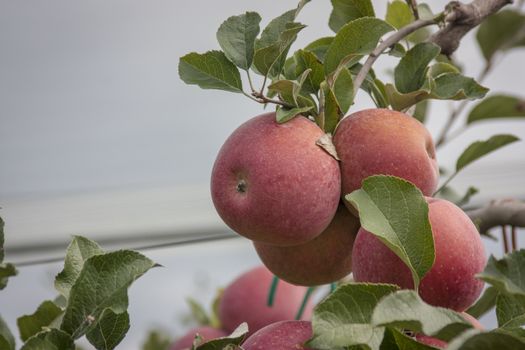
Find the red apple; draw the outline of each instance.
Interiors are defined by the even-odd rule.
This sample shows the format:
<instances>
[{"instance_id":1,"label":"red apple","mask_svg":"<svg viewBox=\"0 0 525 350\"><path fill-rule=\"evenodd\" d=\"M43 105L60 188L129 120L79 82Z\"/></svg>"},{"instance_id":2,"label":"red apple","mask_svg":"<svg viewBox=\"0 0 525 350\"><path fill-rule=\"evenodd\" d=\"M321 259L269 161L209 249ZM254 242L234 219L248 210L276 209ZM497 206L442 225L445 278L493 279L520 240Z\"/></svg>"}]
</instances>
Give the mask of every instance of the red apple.
<instances>
[{"instance_id":1,"label":"red apple","mask_svg":"<svg viewBox=\"0 0 525 350\"><path fill-rule=\"evenodd\" d=\"M312 330L311 323L307 321L282 321L266 326L251 336L242 344L242 348L246 350L312 350L304 345L312 336Z\"/></svg>"},{"instance_id":2,"label":"red apple","mask_svg":"<svg viewBox=\"0 0 525 350\"><path fill-rule=\"evenodd\" d=\"M267 306L268 293L273 279L273 275L265 266L261 266L248 271L243 274L226 287L219 303L218 314L220 320L223 328L227 331L231 333L243 322L247 322L250 334L270 324L280 321L294 319L300 307L307 289L307 288L292 285L284 281L279 281L274 298L274 302L272 306ZM310 301L306 307L303 315L303 319L309 319L312 313L313 305Z\"/></svg>"},{"instance_id":3,"label":"red apple","mask_svg":"<svg viewBox=\"0 0 525 350\"><path fill-rule=\"evenodd\" d=\"M432 305L446 307L459 311L463 311L475 301L483 289L483 282L475 278L476 274L483 271L486 261L485 251L479 234L475 226L467 215L459 208L446 200L427 198L429 209L429 219L432 227L435 249L435 261L433 266L420 282L419 293L424 301ZM354 243L352 258L353 272L355 280L359 282L379 282L396 284L403 288L413 288L413 282L410 270L397 255L396 255L374 235L361 228ZM414 239L417 239L417 232L414 232Z\"/></svg>"},{"instance_id":4,"label":"red apple","mask_svg":"<svg viewBox=\"0 0 525 350\"><path fill-rule=\"evenodd\" d=\"M319 127L307 118L299 116L283 124L278 124L275 120L275 113L267 113L251 119L236 129L221 148L214 165L211 178L211 190L213 202L220 216L230 228L249 239L275 245L295 245L307 242L320 234L328 225L335 214L339 202L340 192L340 172L338 162L315 143L324 133Z\"/></svg>"},{"instance_id":5,"label":"red apple","mask_svg":"<svg viewBox=\"0 0 525 350\"><path fill-rule=\"evenodd\" d=\"M436 189L439 177L438 166L436 161L434 145L430 133L418 120L403 113L387 109L368 109L351 114L342 120L335 131L334 143L340 159L342 187L342 195L344 196L361 187L363 180L369 176L382 174L395 176L403 178L413 183L426 195L432 195ZM353 210L350 204L346 203L349 209Z\"/></svg>"},{"instance_id":6,"label":"red apple","mask_svg":"<svg viewBox=\"0 0 525 350\"><path fill-rule=\"evenodd\" d=\"M310 286L321 285L337 281L351 273L352 265L351 253L355 237L360 226L359 219L352 214L341 204L332 222L319 236L308 242L297 246L280 247L254 242L257 253L267 268L280 278L292 284Z\"/></svg>"},{"instance_id":7,"label":"red apple","mask_svg":"<svg viewBox=\"0 0 525 350\"><path fill-rule=\"evenodd\" d=\"M170 350L188 350L192 348L192 345L197 333L201 337L203 341L201 344L214 339L224 337L228 335L225 331L215 328L207 326L204 326L192 329L183 336L176 341L170 346Z\"/></svg>"}]
</instances>

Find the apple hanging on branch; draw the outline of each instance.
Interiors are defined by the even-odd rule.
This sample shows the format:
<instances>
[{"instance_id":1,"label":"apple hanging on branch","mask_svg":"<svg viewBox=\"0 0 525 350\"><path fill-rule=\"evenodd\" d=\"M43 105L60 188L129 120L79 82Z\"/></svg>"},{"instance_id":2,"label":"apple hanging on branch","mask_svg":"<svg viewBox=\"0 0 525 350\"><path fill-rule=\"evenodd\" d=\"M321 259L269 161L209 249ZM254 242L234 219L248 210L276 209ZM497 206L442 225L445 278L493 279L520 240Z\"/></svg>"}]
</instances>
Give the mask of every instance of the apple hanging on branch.
<instances>
[{"instance_id":1,"label":"apple hanging on branch","mask_svg":"<svg viewBox=\"0 0 525 350\"><path fill-rule=\"evenodd\" d=\"M262 261L277 277L294 284L312 287L337 282L353 271L355 281L341 286L315 309L307 347L319 350L362 345L372 349L429 348L407 335L406 330L436 339L458 349L471 344L525 344L523 333L514 326L496 330L501 336L496 339L490 332L470 331L473 325L458 313L472 306L485 286L480 277L485 268L486 258L480 235L475 225L462 209L446 199L440 199L454 177L467 165L489 153L519 140L516 136L506 134L473 143L459 156L455 170L438 189L439 175L435 144L423 123L428 100L470 101L484 98L489 90L472 78L465 76L450 58L465 34L510 2L505 0L473 1L469 5L453 1L441 12L434 14L428 5L396 0L388 4L386 20L377 18L370 0L333 0L329 25L336 35L320 38L291 54L292 45L305 25L296 20L308 0L302 0L297 7L271 20L261 32L259 13L249 12L228 18L217 30L217 39L222 50L188 54L180 58L179 73L182 81L208 89L219 89L241 94L263 105L275 105L275 111L251 118L232 133L219 152L211 176L212 199L219 215L231 229L252 241ZM399 57L392 82L382 82L371 67L383 55ZM256 333L258 341L274 345L276 350L297 347L274 339L278 333L284 338L296 323ZM375 108L358 111L351 110L359 89L370 96ZM449 133L450 124L460 115L460 110L452 112L439 139L439 146L453 138ZM476 120L496 118L482 115L490 108L481 104L481 116ZM348 309L344 313L328 305L332 302ZM525 298L513 300L525 312ZM458 204L464 205L475 191L471 190ZM499 47L503 51L517 44L512 43ZM419 308L424 314L418 315L408 312ZM510 111L510 116L524 116L518 111ZM252 73L261 77L258 87ZM492 68L492 61L488 60L486 73ZM515 31L514 35L521 40L521 31ZM508 291L501 288L501 295L507 297Z\"/></svg>"}]
</instances>

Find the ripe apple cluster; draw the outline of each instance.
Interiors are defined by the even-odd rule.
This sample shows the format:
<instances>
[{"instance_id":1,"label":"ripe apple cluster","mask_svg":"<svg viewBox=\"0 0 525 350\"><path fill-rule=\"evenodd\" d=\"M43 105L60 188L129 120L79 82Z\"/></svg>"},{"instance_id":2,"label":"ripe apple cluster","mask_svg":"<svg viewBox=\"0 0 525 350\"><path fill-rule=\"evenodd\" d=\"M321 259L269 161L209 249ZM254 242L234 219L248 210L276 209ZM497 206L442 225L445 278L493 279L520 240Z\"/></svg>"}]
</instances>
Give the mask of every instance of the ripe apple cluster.
<instances>
[{"instance_id":1,"label":"ripe apple cluster","mask_svg":"<svg viewBox=\"0 0 525 350\"><path fill-rule=\"evenodd\" d=\"M483 245L476 227L462 210L452 203L442 199L431 198L438 184L439 174L434 145L430 133L419 121L403 113L387 109L367 109L352 114L341 120L334 133L333 142L339 161L316 143L324 134L323 130L308 118L298 116L285 123L276 123L275 113L267 113L253 118L236 129L221 148L214 165L211 178L211 191L213 202L220 216L231 229L252 241L263 263L278 277L293 284L307 286L321 285L339 280L351 273L357 282L393 283L403 288L414 288L410 270L396 255L373 234L360 227L358 213L343 197L360 188L363 180L372 175L390 175L402 178L414 184L426 196L435 249L435 264L420 282L419 291L422 298L430 304L463 311L475 301L481 292L483 285L474 275L483 270L486 259Z\"/></svg>"}]
</instances>

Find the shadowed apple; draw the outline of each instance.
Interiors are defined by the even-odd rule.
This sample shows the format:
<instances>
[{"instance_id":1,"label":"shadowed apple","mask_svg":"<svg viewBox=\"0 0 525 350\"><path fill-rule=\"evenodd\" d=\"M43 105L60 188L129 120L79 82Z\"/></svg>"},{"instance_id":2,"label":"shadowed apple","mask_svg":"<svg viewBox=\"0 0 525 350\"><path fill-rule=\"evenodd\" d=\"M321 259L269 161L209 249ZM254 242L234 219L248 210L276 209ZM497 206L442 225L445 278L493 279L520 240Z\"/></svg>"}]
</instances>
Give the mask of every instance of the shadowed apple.
<instances>
[{"instance_id":1,"label":"shadowed apple","mask_svg":"<svg viewBox=\"0 0 525 350\"><path fill-rule=\"evenodd\" d=\"M423 124L411 117L403 113L387 109L368 109L351 114L342 120L335 131L334 144L340 159L342 190L343 196L361 187L362 181L366 178L373 175L391 175L403 178L413 183L426 195L432 195L436 189L439 176L434 145L430 134ZM353 211L351 205L345 202L348 208Z\"/></svg>"},{"instance_id":2,"label":"shadowed apple","mask_svg":"<svg viewBox=\"0 0 525 350\"><path fill-rule=\"evenodd\" d=\"M280 321L294 319L300 307L307 289L308 288L292 285L284 281L279 281L275 294L273 306L267 306L268 294L273 278L273 275L264 265L250 270L240 276L229 285L225 289L219 303L218 314L220 320L223 328L227 331L231 333L243 322L247 322L250 335L267 325ZM310 301L307 305L303 314L303 319L310 319L312 313L313 305Z\"/></svg>"},{"instance_id":3,"label":"shadowed apple","mask_svg":"<svg viewBox=\"0 0 525 350\"><path fill-rule=\"evenodd\" d=\"M248 338L242 345L243 349L248 350L313 350L304 345L312 336L312 330L311 323L307 321L282 321L266 326Z\"/></svg>"},{"instance_id":4,"label":"shadowed apple","mask_svg":"<svg viewBox=\"0 0 525 350\"><path fill-rule=\"evenodd\" d=\"M351 273L352 264L351 253L354 240L360 226L359 219L353 215L341 204L329 226L319 236L308 242L297 246L281 247L268 245L254 241L255 248L259 256L268 269L281 279L296 285L312 286L321 285L337 281Z\"/></svg>"},{"instance_id":5,"label":"shadowed apple","mask_svg":"<svg viewBox=\"0 0 525 350\"><path fill-rule=\"evenodd\" d=\"M429 209L429 219L431 224L435 248L435 261L433 266L420 282L419 293L424 301L432 305L446 307L459 311L463 311L475 301L483 289L483 282L475 278L476 274L483 271L486 261L485 251L479 234L475 226L467 215L461 209L450 202L441 199L427 198ZM376 282L396 284L403 288L413 288L413 282L410 270L397 255L396 255L374 235L361 228L355 240L352 256L353 272L355 280L359 282ZM417 232L413 232L414 239L417 239Z\"/></svg>"},{"instance_id":6,"label":"shadowed apple","mask_svg":"<svg viewBox=\"0 0 525 350\"><path fill-rule=\"evenodd\" d=\"M340 172L338 162L315 143L323 135L323 131L314 123L306 118L299 116L283 124L278 124L275 120L275 113L267 113L251 119L235 130L222 147L215 162L211 177L211 190L213 202L220 216L228 226L241 235L253 240L275 245L295 245L307 242L321 233L328 225L335 214L339 202L340 192Z\"/></svg>"}]
</instances>

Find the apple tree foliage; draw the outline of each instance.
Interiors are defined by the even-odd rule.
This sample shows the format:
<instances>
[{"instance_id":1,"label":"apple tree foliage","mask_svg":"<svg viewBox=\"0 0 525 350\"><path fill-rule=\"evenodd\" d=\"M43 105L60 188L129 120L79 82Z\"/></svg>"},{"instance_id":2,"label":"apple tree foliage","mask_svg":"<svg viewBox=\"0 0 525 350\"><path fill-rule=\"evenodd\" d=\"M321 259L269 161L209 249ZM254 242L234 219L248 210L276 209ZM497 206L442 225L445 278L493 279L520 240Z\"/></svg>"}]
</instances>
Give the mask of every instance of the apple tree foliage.
<instances>
[{"instance_id":1,"label":"apple tree foliage","mask_svg":"<svg viewBox=\"0 0 525 350\"><path fill-rule=\"evenodd\" d=\"M385 20L376 17L371 0L333 0L329 26L335 35L320 38L301 48L291 51L292 44L305 26L298 20L301 9L310 1L302 0L297 7L261 26L261 16L253 11L228 18L218 29L217 38L221 51L188 54L179 59L179 73L182 81L207 89L218 89L240 93L262 104L275 104L277 122L284 123L300 114L311 118L328 134L332 134L339 122L352 107L358 89L363 90L378 108L389 108L407 113L424 123L430 100L481 100L469 112L463 127L489 120L504 118L523 118L525 114L525 100L518 96L496 94L486 97L488 89L472 78L464 75L458 63L440 53L441 48L430 41L429 27L443 25L448 10L434 14L429 5L422 3L417 6L419 18L417 22L409 2L397 0L388 2ZM407 335L406 329L447 341L451 349L510 349L525 348L525 299L522 294L523 282L518 277L525 269L524 250L507 255L500 261L491 258L485 270L479 277L491 286L469 311L478 316L496 306L499 328L489 331L476 330L454 311L428 305L413 291L401 291L391 285L352 283L342 285L321 302L315 310L312 323L314 334L308 345L317 349L430 349ZM372 176L364 181L362 188L346 195L346 199L358 210L362 226L375 235L401 258L411 270L415 288L434 264L435 254L426 201L420 191L411 183L392 176ZM495 58L525 43L525 17L512 8L495 14L481 24L476 37L485 61L484 75L493 67ZM476 160L519 139L515 135L503 134L474 142L459 155L455 168L438 191L443 196L451 197L452 191L448 185L458 172ZM391 82L381 80L367 62L381 55L388 55L399 58ZM455 203L463 206L478 190L472 187L462 196L456 196ZM448 141L443 133L437 145ZM253 85L258 74L262 83L257 86ZM424 24L415 28L416 22ZM381 47L387 41L390 45Z\"/></svg>"},{"instance_id":2,"label":"apple tree foliage","mask_svg":"<svg viewBox=\"0 0 525 350\"><path fill-rule=\"evenodd\" d=\"M299 114L310 117L328 134L332 134L339 122L352 107L358 89L363 90L377 107L402 111L425 123L430 100L479 100L467 114L463 127L496 119L525 117L525 100L519 96L492 94L485 98L489 90L474 79L463 74L458 63L440 54L440 47L428 40L431 32L428 28L444 24L445 12L433 13L429 4L421 3L416 7L420 18L425 24L411 30L383 50L377 51L390 36L398 35L415 23L414 12L405 0L388 1L385 20L377 18L371 0L331 0L332 10L328 23L333 35L320 38L292 52L291 48L299 34L306 26L298 21L301 10L310 0L301 0L298 6L273 19L262 29L262 17L257 12L247 12L229 18L220 25L216 35L221 50L187 54L179 60L179 73L182 81L207 89L217 89L242 94L261 104L275 104L277 122L285 123ZM467 311L476 318L495 307L499 328L485 331L476 330L455 311L426 304L415 291L399 290L395 285L364 283L343 283L317 306L312 319L313 335L307 345L317 349L432 349L414 340L407 330L449 341L448 349L525 349L525 250L518 250L498 259L492 257L479 277L489 285L482 297ZM55 277L57 299L43 301L34 313L19 317L17 322L22 349L75 349L75 340L84 337L97 349L114 349L126 335L130 325L127 290L134 281L157 265L141 253L127 250L104 252L98 244L82 236L75 236L67 249L63 270ZM365 180L362 188L345 196L359 212L362 226L375 235L401 258L409 267L416 287L434 263L435 256L427 204L421 192L410 182L391 176L372 176ZM525 16L514 9L504 9L485 20L478 28L476 38L485 62L485 74L493 67L497 58L516 48L525 46ZM488 139L474 142L460 154L454 170L439 191L444 196L453 192L447 185L459 171L474 161L519 139L512 135L496 135ZM204 343L197 336L192 347L196 350L236 349L249 331L244 323L230 336ZM365 58L386 55L398 58L391 81L381 81ZM0 290L18 272L13 264L3 262L4 223L0 218ZM17 340L0 316L0 349L15 350ZM144 348L166 348L167 342L154 335ZM477 190L472 188L463 196L457 196L457 204L464 205ZM260 86L255 86L254 74L260 77ZM445 133L437 145L447 140ZM411 232L419 232L415 240Z\"/></svg>"}]
</instances>

